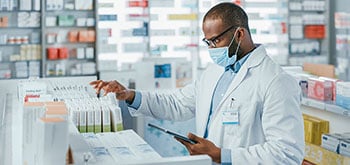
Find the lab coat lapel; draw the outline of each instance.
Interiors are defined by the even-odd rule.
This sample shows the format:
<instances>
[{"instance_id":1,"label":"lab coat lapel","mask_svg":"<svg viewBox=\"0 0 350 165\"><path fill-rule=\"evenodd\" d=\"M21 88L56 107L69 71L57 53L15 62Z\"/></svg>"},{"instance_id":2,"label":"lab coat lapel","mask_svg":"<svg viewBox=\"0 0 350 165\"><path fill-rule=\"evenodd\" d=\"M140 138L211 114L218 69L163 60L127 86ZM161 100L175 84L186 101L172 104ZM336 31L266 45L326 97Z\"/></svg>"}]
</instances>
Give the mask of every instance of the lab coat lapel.
<instances>
[{"instance_id":1,"label":"lab coat lapel","mask_svg":"<svg viewBox=\"0 0 350 165\"><path fill-rule=\"evenodd\" d=\"M264 47L263 46L259 46L253 51L247 60L242 66L239 71L236 75L234 79L230 85L223 98L217 107L217 109L221 108L224 105L222 105L225 101L230 95L242 82L248 73L250 68L254 67L260 64L263 59L266 55L266 51ZM218 111L219 110L215 110L215 117L218 112Z\"/></svg>"},{"instance_id":2,"label":"lab coat lapel","mask_svg":"<svg viewBox=\"0 0 350 165\"><path fill-rule=\"evenodd\" d=\"M223 74L224 70L223 68L217 65L213 64L208 67L208 74L205 74L209 77L204 78L205 82L202 83L203 87L201 88L201 92L199 93L203 94L199 96L201 101L200 110L202 112L195 114L197 115L196 117L198 122L196 123L198 124L197 129L199 135L204 135L205 130L209 114L212 96L217 83L222 74Z\"/></svg>"}]
</instances>

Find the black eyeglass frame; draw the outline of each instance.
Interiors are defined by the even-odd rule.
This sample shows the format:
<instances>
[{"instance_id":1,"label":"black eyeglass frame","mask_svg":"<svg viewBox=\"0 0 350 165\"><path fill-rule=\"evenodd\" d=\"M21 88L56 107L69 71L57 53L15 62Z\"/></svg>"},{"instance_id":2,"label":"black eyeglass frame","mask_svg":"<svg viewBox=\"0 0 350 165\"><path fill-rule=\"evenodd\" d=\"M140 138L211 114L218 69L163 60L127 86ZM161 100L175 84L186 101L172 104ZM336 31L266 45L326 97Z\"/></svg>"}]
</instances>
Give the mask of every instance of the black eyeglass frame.
<instances>
[{"instance_id":1,"label":"black eyeglass frame","mask_svg":"<svg viewBox=\"0 0 350 165\"><path fill-rule=\"evenodd\" d=\"M230 27L215 37L214 37L210 39L203 38L202 41L206 44L207 44L208 47L211 46L215 48L216 47L216 43L215 40L216 40L222 36L236 26L234 26L234 25Z\"/></svg>"}]
</instances>

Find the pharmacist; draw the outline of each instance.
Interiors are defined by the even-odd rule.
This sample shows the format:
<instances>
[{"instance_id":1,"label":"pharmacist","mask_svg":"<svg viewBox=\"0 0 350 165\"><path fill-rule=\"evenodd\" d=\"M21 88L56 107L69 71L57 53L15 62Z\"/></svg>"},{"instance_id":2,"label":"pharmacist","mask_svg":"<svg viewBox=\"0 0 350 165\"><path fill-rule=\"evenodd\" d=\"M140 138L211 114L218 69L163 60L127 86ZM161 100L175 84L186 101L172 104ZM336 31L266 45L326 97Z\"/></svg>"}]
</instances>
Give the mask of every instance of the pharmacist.
<instances>
[{"instance_id":1,"label":"pharmacist","mask_svg":"<svg viewBox=\"0 0 350 165\"><path fill-rule=\"evenodd\" d=\"M301 92L296 80L283 71L280 66L272 61L267 54L264 47L253 43L249 29L247 14L238 6L232 3L227 2L218 4L209 10L204 17L203 22L204 41L207 45L209 53L215 63L208 67L199 80L183 88L168 92L156 92L136 91L128 89L116 81L107 81L98 80L91 83L98 93L103 89L105 93L114 92L118 100L126 100L132 115L146 115L161 119L180 121L196 117L196 133L189 133L187 137L199 143L193 144L178 139L188 150L191 155L206 154L210 156L214 162L225 164L301 164L304 156L304 135L302 117L300 109Z\"/></svg>"}]
</instances>

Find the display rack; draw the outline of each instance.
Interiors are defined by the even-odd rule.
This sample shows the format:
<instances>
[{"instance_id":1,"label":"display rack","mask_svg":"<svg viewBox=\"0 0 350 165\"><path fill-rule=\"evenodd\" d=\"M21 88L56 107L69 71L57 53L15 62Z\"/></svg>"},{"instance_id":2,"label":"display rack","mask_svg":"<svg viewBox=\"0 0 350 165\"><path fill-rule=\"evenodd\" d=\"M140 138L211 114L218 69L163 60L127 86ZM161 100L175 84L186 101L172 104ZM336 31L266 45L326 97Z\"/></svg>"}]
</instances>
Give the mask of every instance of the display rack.
<instances>
[{"instance_id":1,"label":"display rack","mask_svg":"<svg viewBox=\"0 0 350 165\"><path fill-rule=\"evenodd\" d=\"M40 1L37 0L29 2L16 1L4 0L0 2L0 79L17 78L22 78L32 76L40 76L41 56L41 46L40 32L41 28Z\"/></svg>"},{"instance_id":2,"label":"display rack","mask_svg":"<svg viewBox=\"0 0 350 165\"><path fill-rule=\"evenodd\" d=\"M32 0L28 1L22 0L3 0L0 4L0 66L0 79L6 79L36 77L78 76L96 75L96 56L98 49L96 41L97 39L97 21L96 17L98 13L96 9L97 4L97 0L57 0L59 1L47 0L43 1L37 0Z\"/></svg>"},{"instance_id":3,"label":"display rack","mask_svg":"<svg viewBox=\"0 0 350 165\"><path fill-rule=\"evenodd\" d=\"M305 107L306 106L312 107L323 111L333 112L332 113L346 117L350 117L350 110L343 108L332 103L328 103L321 101L316 100L308 98L304 98L302 99L302 103Z\"/></svg>"},{"instance_id":4,"label":"display rack","mask_svg":"<svg viewBox=\"0 0 350 165\"><path fill-rule=\"evenodd\" d=\"M328 0L290 0L288 4L288 13L289 45L289 64L296 65L300 65L305 62L320 63L329 63L329 46L330 34L329 19L332 1Z\"/></svg>"},{"instance_id":5,"label":"display rack","mask_svg":"<svg viewBox=\"0 0 350 165\"><path fill-rule=\"evenodd\" d=\"M97 34L96 27L96 19L97 13L95 0L66 0L56 4L58 1L45 0L44 3L42 15L43 15L43 33L42 37L43 45L43 62L44 64L42 72L45 77L68 76L81 76L96 75L96 59L95 54L97 48L96 43Z\"/></svg>"}]
</instances>

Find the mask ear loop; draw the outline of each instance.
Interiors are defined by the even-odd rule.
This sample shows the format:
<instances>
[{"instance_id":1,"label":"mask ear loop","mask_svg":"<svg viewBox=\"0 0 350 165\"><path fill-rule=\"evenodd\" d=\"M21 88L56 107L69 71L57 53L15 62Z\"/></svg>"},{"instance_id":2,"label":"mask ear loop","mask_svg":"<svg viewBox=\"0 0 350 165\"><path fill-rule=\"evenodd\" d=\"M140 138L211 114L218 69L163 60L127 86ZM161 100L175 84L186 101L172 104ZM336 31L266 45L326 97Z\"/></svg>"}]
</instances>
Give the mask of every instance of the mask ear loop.
<instances>
[{"instance_id":1,"label":"mask ear loop","mask_svg":"<svg viewBox=\"0 0 350 165\"><path fill-rule=\"evenodd\" d=\"M235 32L233 37L228 47L230 47L233 42L235 37L237 33L240 28L241 27L238 27Z\"/></svg>"},{"instance_id":2,"label":"mask ear loop","mask_svg":"<svg viewBox=\"0 0 350 165\"><path fill-rule=\"evenodd\" d=\"M237 46L235 53L235 55L237 55L241 42L241 40L240 40Z\"/></svg>"},{"instance_id":3,"label":"mask ear loop","mask_svg":"<svg viewBox=\"0 0 350 165\"><path fill-rule=\"evenodd\" d=\"M240 28L241 27L238 27L235 32L233 38L230 43L229 46L230 47L237 33ZM237 54L241 43L241 39L238 43L235 53L236 56Z\"/></svg>"}]
</instances>

